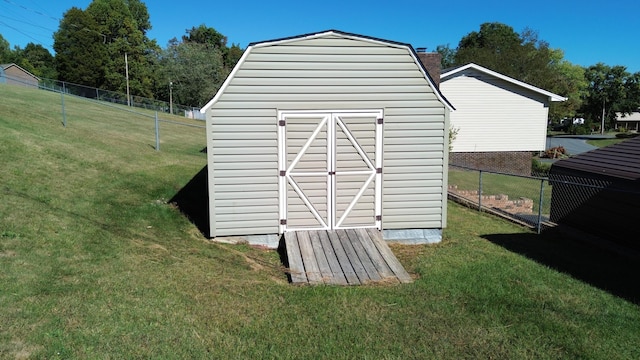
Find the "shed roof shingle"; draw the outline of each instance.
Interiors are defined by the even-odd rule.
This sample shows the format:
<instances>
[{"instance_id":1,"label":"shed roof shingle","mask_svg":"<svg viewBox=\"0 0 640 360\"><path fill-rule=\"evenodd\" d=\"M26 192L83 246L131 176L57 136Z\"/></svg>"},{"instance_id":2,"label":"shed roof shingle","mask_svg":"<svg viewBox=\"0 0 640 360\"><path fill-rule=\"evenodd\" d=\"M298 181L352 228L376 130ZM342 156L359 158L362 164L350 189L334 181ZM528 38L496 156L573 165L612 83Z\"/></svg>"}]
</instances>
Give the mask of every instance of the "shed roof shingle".
<instances>
[{"instance_id":1,"label":"shed roof shingle","mask_svg":"<svg viewBox=\"0 0 640 360\"><path fill-rule=\"evenodd\" d=\"M557 171L561 169L567 169L576 170L584 173L588 173L628 180L640 180L640 136L616 144L597 149L571 157L571 158L560 160L553 164L551 172Z\"/></svg>"}]
</instances>

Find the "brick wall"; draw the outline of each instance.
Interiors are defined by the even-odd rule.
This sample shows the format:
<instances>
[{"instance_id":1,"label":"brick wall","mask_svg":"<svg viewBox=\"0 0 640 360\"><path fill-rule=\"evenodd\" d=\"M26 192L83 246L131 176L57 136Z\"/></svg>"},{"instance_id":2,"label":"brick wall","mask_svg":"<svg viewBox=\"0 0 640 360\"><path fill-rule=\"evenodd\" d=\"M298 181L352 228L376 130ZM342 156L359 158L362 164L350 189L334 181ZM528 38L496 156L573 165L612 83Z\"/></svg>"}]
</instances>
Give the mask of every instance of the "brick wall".
<instances>
[{"instance_id":1,"label":"brick wall","mask_svg":"<svg viewBox=\"0 0 640 360\"><path fill-rule=\"evenodd\" d=\"M479 170L492 171L519 175L530 176L531 172L532 152L453 152L449 154L449 164L454 165L461 166Z\"/></svg>"},{"instance_id":2,"label":"brick wall","mask_svg":"<svg viewBox=\"0 0 640 360\"><path fill-rule=\"evenodd\" d=\"M533 200L527 198L521 197L515 200L510 200L507 194L497 194L495 195L481 195L482 206L486 207L499 209L503 211L515 214L529 214L533 213ZM479 199L477 190L459 190L456 185L449 185L448 190L450 193L455 194L477 204Z\"/></svg>"}]
</instances>

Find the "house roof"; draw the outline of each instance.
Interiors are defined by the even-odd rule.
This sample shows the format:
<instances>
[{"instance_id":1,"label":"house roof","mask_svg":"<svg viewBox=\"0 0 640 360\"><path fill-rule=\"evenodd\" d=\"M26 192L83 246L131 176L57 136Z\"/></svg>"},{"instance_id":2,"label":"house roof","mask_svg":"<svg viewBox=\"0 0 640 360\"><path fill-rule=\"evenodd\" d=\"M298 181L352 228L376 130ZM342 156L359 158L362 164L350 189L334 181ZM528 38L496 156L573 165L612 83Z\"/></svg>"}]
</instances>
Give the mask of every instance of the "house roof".
<instances>
[{"instance_id":1,"label":"house roof","mask_svg":"<svg viewBox=\"0 0 640 360\"><path fill-rule=\"evenodd\" d=\"M562 169L568 169L585 173L591 173L600 177L611 177L628 180L640 180L640 137L635 137L616 144L600 148L558 161L552 165L551 174Z\"/></svg>"},{"instance_id":2,"label":"house roof","mask_svg":"<svg viewBox=\"0 0 640 360\"><path fill-rule=\"evenodd\" d=\"M620 122L639 121L640 121L640 110L638 110L638 111L630 113L631 114L616 113L616 121Z\"/></svg>"},{"instance_id":3,"label":"house roof","mask_svg":"<svg viewBox=\"0 0 640 360\"><path fill-rule=\"evenodd\" d=\"M460 66L444 69L441 75L441 82L445 82L450 79L455 75L468 69L472 69L488 75L508 82L521 87L549 97L549 101L566 101L567 98L550 92L507 76L473 63Z\"/></svg>"},{"instance_id":4,"label":"house roof","mask_svg":"<svg viewBox=\"0 0 640 360\"><path fill-rule=\"evenodd\" d=\"M34 78L35 79L40 80L39 78L23 68L18 65L14 63L8 63L6 64L0 64L0 68L2 68L2 70L6 70L11 67L15 67L17 68L26 74Z\"/></svg>"},{"instance_id":5,"label":"house roof","mask_svg":"<svg viewBox=\"0 0 640 360\"><path fill-rule=\"evenodd\" d=\"M417 53L410 44L387 40L335 30L327 30L321 32L305 34L289 37L250 43L244 52L242 56L224 82L221 87L215 95L200 111L203 113L217 102L220 97L248 56L252 49L262 47L275 45L290 42L325 37L335 35L348 39L353 39L366 41L394 47L407 49L411 55L431 87L434 91L438 99L448 108L452 111L456 109L453 106L444 96L434 82L434 81L418 57Z\"/></svg>"}]
</instances>

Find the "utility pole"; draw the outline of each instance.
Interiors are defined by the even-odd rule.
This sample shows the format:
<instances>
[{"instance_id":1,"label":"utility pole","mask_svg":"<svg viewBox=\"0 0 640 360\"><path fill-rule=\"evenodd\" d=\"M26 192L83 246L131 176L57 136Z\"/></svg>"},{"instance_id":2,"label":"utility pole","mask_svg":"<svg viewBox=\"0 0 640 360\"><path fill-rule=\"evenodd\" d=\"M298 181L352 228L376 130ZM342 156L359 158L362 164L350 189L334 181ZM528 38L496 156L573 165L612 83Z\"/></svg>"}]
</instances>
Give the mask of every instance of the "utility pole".
<instances>
[{"instance_id":1,"label":"utility pole","mask_svg":"<svg viewBox=\"0 0 640 360\"><path fill-rule=\"evenodd\" d=\"M129 81L128 63L128 59L126 51L125 54L125 65L126 81L126 85L127 101L127 105L130 106L131 106L130 100Z\"/></svg>"},{"instance_id":2,"label":"utility pole","mask_svg":"<svg viewBox=\"0 0 640 360\"><path fill-rule=\"evenodd\" d=\"M172 87L173 83L170 81L169 85L170 89L170 114L174 115L173 114L173 108L172 104L173 106L172 97Z\"/></svg>"},{"instance_id":3,"label":"utility pole","mask_svg":"<svg viewBox=\"0 0 640 360\"><path fill-rule=\"evenodd\" d=\"M603 98L602 118L601 123L601 134L604 135L605 119L605 98Z\"/></svg>"}]
</instances>

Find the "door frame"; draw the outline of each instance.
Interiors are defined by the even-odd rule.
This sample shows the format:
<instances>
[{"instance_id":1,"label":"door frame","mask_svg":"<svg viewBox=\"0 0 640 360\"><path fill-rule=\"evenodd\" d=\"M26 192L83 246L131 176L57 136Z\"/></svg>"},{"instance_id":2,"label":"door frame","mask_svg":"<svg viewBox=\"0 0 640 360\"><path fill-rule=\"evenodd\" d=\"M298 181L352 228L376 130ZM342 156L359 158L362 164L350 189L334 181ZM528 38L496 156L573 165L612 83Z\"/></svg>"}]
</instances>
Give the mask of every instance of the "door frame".
<instances>
[{"instance_id":1,"label":"door frame","mask_svg":"<svg viewBox=\"0 0 640 360\"><path fill-rule=\"evenodd\" d=\"M354 228L347 226L341 226L342 221L350 212L371 182L375 180L374 199L374 206L375 218L371 226L358 226L362 227L374 227L382 230L382 182L383 132L384 114L382 109L367 109L365 110L279 110L277 115L278 133L278 154L279 218L279 232L302 230L324 230ZM292 173L297 176L302 175L292 170L313 141L326 122L327 128L327 171L322 173L303 173L308 176L327 175L327 221L323 220L291 177ZM344 212L341 219L336 219L336 129L339 125L370 169L371 176L364 184ZM319 118L318 125L310 137L300 150L291 164L287 164L287 134L286 129L287 117L300 117ZM340 116L375 117L375 160L373 164L368 156L360 146L346 124L340 121ZM296 229L287 226L288 186L289 183L305 204L321 226L317 228Z\"/></svg>"}]
</instances>

